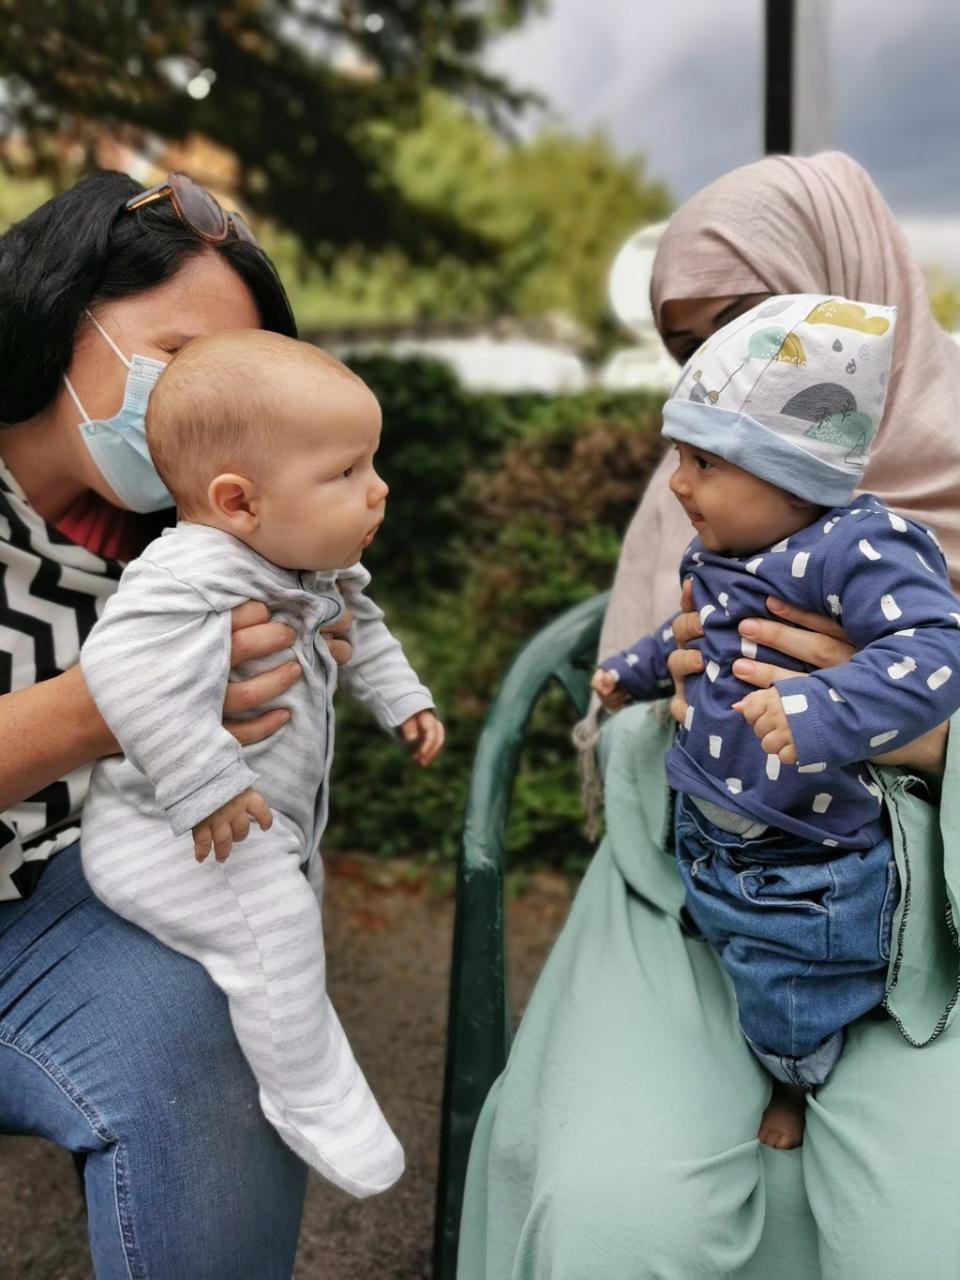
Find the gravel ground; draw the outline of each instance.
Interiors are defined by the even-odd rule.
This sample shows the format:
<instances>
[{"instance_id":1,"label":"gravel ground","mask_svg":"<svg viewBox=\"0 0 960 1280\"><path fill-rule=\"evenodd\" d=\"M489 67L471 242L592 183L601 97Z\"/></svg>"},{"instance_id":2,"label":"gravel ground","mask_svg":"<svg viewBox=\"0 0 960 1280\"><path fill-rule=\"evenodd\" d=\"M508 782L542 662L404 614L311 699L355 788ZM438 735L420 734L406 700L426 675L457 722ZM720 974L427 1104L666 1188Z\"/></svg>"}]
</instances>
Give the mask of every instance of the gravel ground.
<instances>
[{"instance_id":1,"label":"gravel ground","mask_svg":"<svg viewBox=\"0 0 960 1280\"><path fill-rule=\"evenodd\" d=\"M374 1201L357 1203L311 1174L295 1274L296 1280L419 1280L429 1278L453 905L451 894L436 887L413 863L381 863L360 856L334 859L329 867L325 918L331 991L358 1057L407 1152L407 1171L399 1186ZM72 1163L68 1154L40 1139L0 1138L0 1280L87 1280L91 1277L82 1207ZM569 889L562 878L542 873L531 877L507 908L511 990L518 1012L523 1006L569 905Z\"/></svg>"}]
</instances>

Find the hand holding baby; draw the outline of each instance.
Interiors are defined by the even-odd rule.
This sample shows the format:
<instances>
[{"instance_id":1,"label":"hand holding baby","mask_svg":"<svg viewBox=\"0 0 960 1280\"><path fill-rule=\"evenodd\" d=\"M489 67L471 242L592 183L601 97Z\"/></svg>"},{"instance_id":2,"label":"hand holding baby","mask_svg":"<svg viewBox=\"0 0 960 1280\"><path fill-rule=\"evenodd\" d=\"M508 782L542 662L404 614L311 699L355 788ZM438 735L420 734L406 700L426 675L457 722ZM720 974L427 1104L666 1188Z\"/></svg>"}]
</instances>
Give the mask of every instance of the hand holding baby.
<instances>
[{"instance_id":1,"label":"hand holding baby","mask_svg":"<svg viewBox=\"0 0 960 1280\"><path fill-rule=\"evenodd\" d=\"M267 831L271 827L273 819L271 811L262 795L252 788L246 790L220 807L193 828L196 861L204 862L212 848L217 862L224 862L229 855L234 841L239 842L245 839L249 831L249 818L253 818L262 830Z\"/></svg>"},{"instance_id":2,"label":"hand holding baby","mask_svg":"<svg viewBox=\"0 0 960 1280\"><path fill-rule=\"evenodd\" d=\"M739 711L753 728L757 737L761 739L761 745L766 754L778 756L783 763L797 764L797 753L788 718L783 708L780 695L776 688L754 690L732 705L733 709Z\"/></svg>"}]
</instances>

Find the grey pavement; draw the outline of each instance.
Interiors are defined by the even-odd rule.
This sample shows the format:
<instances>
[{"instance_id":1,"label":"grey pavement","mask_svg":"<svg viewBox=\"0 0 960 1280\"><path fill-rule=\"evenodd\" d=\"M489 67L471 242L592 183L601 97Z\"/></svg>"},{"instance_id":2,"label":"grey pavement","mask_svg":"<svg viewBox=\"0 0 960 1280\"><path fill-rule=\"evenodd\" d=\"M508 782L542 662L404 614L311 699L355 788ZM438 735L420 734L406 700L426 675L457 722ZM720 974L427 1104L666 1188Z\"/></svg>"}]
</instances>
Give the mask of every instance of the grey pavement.
<instances>
[{"instance_id":1,"label":"grey pavement","mask_svg":"<svg viewBox=\"0 0 960 1280\"><path fill-rule=\"evenodd\" d=\"M294 1280L427 1280L430 1266L453 898L413 862L380 862L360 856L334 859L329 867L325 918L331 991L358 1057L407 1152L407 1174L393 1190L374 1200L357 1203L311 1174ZM79 1187L68 1155L46 1141L0 1136L0 1280L91 1280ZM544 873L533 875L507 909L511 989L516 1007L521 1009L569 905L569 890L563 878Z\"/></svg>"}]
</instances>

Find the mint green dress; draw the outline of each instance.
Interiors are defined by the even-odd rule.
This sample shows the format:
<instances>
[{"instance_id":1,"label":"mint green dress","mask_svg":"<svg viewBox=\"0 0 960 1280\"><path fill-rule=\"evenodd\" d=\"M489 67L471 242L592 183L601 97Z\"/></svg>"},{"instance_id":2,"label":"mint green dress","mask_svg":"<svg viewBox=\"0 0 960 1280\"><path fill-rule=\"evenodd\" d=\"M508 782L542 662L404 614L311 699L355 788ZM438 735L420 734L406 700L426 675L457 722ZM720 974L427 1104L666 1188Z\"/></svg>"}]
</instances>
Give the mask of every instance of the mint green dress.
<instances>
[{"instance_id":1,"label":"mint green dress","mask_svg":"<svg viewBox=\"0 0 960 1280\"><path fill-rule=\"evenodd\" d=\"M848 1029L844 1051L830 1078L809 1101L805 1140L796 1151L776 1151L758 1143L755 1132L771 1086L740 1034L732 989L712 950L678 925L683 892L665 836L668 796L662 764L670 733L650 707L634 707L613 718L603 737L607 829L524 1015L506 1069L491 1091L474 1137L461 1228L458 1280L882 1280L960 1276L960 1031L954 1021L960 970L955 918L960 876L960 727L954 726L939 810L897 769L876 770L890 816L903 893L894 919L887 999L889 1018L865 1018Z\"/></svg>"}]
</instances>

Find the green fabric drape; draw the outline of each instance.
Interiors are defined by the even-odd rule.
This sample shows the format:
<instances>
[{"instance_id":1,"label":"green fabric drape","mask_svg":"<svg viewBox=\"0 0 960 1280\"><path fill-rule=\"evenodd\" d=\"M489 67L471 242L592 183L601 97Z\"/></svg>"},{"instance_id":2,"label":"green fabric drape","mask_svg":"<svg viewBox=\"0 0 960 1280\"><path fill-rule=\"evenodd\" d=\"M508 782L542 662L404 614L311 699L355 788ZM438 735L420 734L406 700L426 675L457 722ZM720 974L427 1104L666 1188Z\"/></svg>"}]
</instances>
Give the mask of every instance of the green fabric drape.
<instances>
[{"instance_id":1,"label":"green fabric drape","mask_svg":"<svg viewBox=\"0 0 960 1280\"><path fill-rule=\"evenodd\" d=\"M732 987L710 949L678 924L683 891L665 840L669 803L662 762L671 732L648 707L636 707L614 717L603 737L607 834L593 860L523 1018L505 1071L490 1093L474 1138L463 1213L458 1274L460 1280L719 1280L900 1280L905 1275L960 1276L960 1033L953 1021L960 965L955 926L960 851L960 746L950 752L939 811L896 769L874 772L884 790L904 892L895 916L887 998L892 1017L863 1019L851 1028L836 1070L810 1101L804 1145L793 1152L762 1147L754 1136L771 1087L739 1032Z\"/></svg>"}]
</instances>

